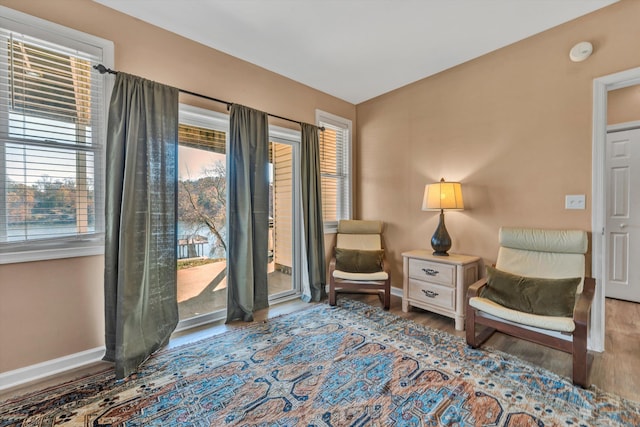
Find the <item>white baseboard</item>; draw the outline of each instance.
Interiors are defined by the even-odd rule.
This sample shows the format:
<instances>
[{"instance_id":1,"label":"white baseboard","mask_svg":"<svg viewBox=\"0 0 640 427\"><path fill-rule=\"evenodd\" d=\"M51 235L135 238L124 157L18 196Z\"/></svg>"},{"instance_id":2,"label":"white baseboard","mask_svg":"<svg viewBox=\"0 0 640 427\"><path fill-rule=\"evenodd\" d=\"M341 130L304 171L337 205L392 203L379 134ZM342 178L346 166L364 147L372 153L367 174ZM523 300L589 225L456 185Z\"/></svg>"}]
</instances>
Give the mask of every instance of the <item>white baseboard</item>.
<instances>
[{"instance_id":1,"label":"white baseboard","mask_svg":"<svg viewBox=\"0 0 640 427\"><path fill-rule=\"evenodd\" d=\"M99 362L103 358L105 351L105 347L103 346L54 359L6 372L0 373L0 391L4 390L68 371L86 366L93 363Z\"/></svg>"},{"instance_id":2,"label":"white baseboard","mask_svg":"<svg viewBox=\"0 0 640 427\"><path fill-rule=\"evenodd\" d=\"M393 287L392 285L391 290L391 295L396 296L402 298L403 296L403 289L401 288Z\"/></svg>"}]
</instances>

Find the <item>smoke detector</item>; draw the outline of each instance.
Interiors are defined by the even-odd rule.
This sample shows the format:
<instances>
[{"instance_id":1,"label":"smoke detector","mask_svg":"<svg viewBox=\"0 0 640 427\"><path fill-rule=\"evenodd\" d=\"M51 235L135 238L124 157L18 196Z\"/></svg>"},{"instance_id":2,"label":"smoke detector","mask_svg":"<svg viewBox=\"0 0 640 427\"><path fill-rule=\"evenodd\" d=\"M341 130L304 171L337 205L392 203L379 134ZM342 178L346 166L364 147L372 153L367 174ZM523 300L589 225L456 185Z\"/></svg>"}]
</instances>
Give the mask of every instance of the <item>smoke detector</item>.
<instances>
[{"instance_id":1,"label":"smoke detector","mask_svg":"<svg viewBox=\"0 0 640 427\"><path fill-rule=\"evenodd\" d=\"M585 60L591 55L593 51L593 45L589 42L584 41L578 43L571 48L569 55L571 61L576 62L580 62Z\"/></svg>"}]
</instances>

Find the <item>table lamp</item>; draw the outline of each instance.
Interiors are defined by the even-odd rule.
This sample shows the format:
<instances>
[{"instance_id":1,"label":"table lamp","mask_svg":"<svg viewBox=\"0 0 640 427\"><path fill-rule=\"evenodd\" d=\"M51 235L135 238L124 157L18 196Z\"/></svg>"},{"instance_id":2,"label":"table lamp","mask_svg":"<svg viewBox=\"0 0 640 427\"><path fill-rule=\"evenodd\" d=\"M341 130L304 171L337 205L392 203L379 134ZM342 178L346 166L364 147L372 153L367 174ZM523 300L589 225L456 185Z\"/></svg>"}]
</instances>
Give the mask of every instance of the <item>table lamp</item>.
<instances>
[{"instance_id":1,"label":"table lamp","mask_svg":"<svg viewBox=\"0 0 640 427\"><path fill-rule=\"evenodd\" d=\"M449 256L447 252L451 247L451 239L445 226L444 217L444 210L464 210L464 205L461 188L461 184L457 182L446 182L443 177L440 182L426 185L425 188L422 206L422 211L440 210L439 224L431 239L431 245L434 250L433 255L440 256Z\"/></svg>"}]
</instances>

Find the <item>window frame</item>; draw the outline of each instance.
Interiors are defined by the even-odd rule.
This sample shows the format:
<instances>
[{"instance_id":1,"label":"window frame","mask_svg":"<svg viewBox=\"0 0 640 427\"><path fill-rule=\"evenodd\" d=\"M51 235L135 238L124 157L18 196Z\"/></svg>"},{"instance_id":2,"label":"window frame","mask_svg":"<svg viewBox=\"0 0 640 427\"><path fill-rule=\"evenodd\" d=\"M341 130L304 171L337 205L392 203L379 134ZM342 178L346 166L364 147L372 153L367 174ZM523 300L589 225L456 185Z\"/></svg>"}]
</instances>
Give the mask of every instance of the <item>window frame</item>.
<instances>
[{"instance_id":1,"label":"window frame","mask_svg":"<svg viewBox=\"0 0 640 427\"><path fill-rule=\"evenodd\" d=\"M97 117L97 140L102 149L95 152L95 209L96 233L83 237L69 236L8 244L0 256L0 264L7 264L77 257L97 255L104 255L104 217L105 165L105 140L109 100L113 85L113 79L105 78L102 87L102 117ZM69 48L102 56L101 63L110 68L114 66L114 45L111 41L26 14L0 5L0 27L5 29ZM4 150L0 150L0 159L3 165L1 170L2 178L1 185L7 185L4 179L5 169ZM6 209L6 199L2 198L0 202L2 209Z\"/></svg>"},{"instance_id":2,"label":"window frame","mask_svg":"<svg viewBox=\"0 0 640 427\"><path fill-rule=\"evenodd\" d=\"M320 110L316 110L316 125L321 127L325 123L343 129L347 132L346 144L343 148L344 163L346 166L344 173L346 176L346 185L342 186L338 186L339 191L337 204L340 205L348 204L347 217L343 218L340 217L335 221L324 222L324 234L331 234L337 233L338 222L342 219L349 219L353 218L353 158L352 121L343 117L338 116L331 113ZM345 195L341 188L347 188Z\"/></svg>"}]
</instances>

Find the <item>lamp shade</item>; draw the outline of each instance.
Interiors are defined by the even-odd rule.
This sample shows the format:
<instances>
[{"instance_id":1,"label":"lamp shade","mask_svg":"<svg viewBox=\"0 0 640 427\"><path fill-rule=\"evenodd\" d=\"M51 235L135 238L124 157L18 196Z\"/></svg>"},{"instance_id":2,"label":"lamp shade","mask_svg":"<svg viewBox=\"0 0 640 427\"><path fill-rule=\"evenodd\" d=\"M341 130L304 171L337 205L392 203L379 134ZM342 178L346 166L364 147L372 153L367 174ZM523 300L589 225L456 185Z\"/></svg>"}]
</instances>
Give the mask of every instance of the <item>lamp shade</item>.
<instances>
[{"instance_id":1,"label":"lamp shade","mask_svg":"<svg viewBox=\"0 0 640 427\"><path fill-rule=\"evenodd\" d=\"M457 182L445 182L443 177L440 182L426 185L425 188L422 206L422 210L426 211L431 210L464 210L464 205L461 188L461 184Z\"/></svg>"}]
</instances>

